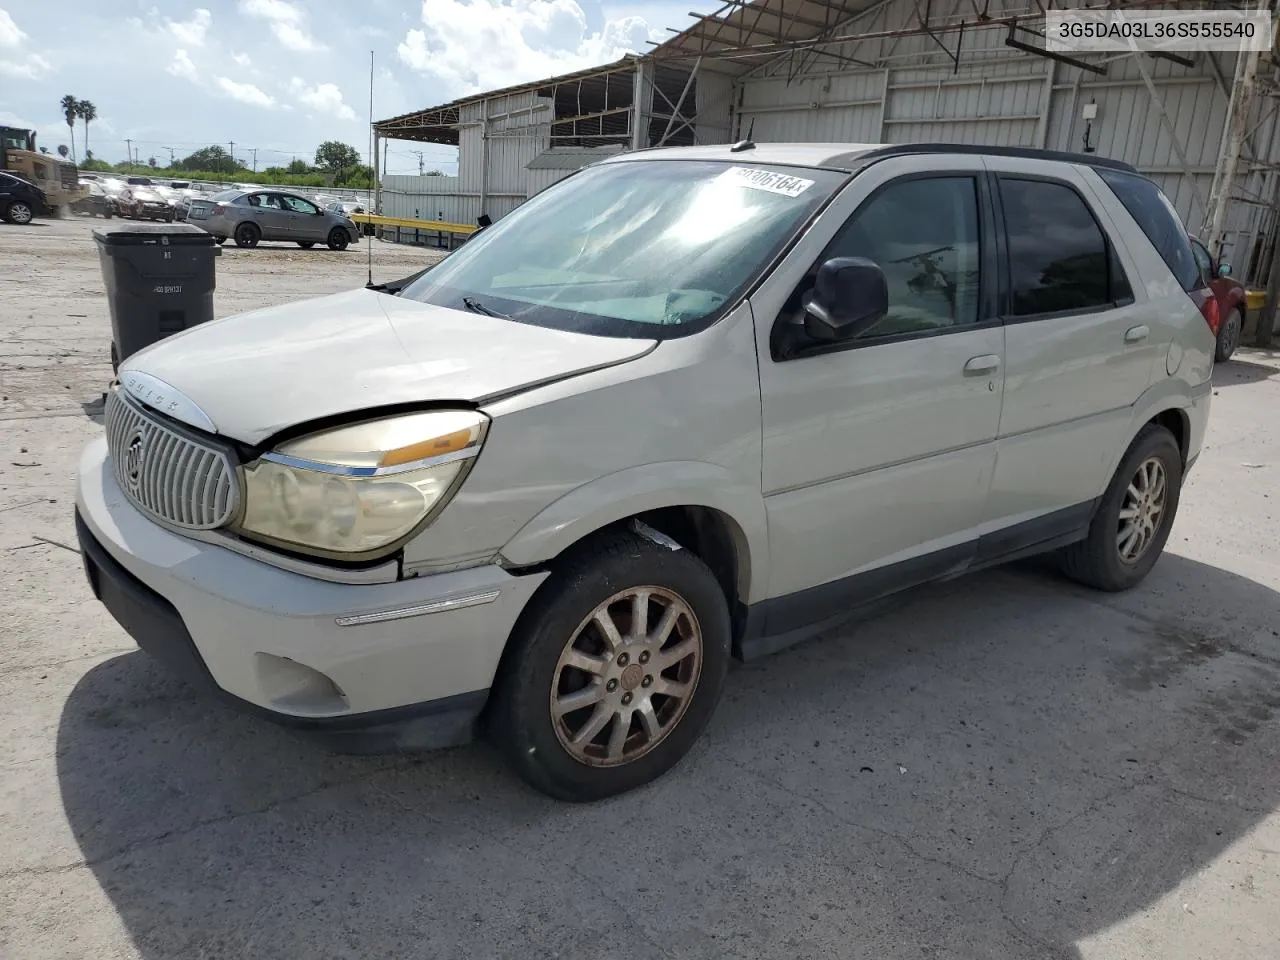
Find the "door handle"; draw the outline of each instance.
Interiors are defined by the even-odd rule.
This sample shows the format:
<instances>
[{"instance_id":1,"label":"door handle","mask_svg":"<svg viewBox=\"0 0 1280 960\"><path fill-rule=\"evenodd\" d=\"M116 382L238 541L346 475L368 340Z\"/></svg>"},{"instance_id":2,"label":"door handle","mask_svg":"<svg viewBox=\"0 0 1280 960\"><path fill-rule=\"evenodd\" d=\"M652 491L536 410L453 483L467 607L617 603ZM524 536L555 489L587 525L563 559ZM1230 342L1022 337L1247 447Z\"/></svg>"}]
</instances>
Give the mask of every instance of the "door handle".
<instances>
[{"instance_id":1,"label":"door handle","mask_svg":"<svg viewBox=\"0 0 1280 960\"><path fill-rule=\"evenodd\" d=\"M969 359L964 366L965 375L972 376L989 374L999 369L1001 363L999 356L992 354L973 357Z\"/></svg>"},{"instance_id":2,"label":"door handle","mask_svg":"<svg viewBox=\"0 0 1280 960\"><path fill-rule=\"evenodd\" d=\"M1124 337L1125 343L1137 343L1146 339L1150 331L1148 325L1137 325L1126 330Z\"/></svg>"}]
</instances>

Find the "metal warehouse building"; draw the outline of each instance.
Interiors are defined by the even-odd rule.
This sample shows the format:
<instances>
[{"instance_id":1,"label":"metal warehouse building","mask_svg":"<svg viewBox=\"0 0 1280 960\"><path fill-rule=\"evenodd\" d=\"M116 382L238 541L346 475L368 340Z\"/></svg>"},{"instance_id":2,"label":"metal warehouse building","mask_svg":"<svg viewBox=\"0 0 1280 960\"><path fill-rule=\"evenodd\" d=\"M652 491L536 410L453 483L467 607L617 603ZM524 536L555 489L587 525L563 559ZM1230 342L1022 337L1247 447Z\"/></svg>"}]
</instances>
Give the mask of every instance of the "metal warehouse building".
<instances>
[{"instance_id":1,"label":"metal warehouse building","mask_svg":"<svg viewBox=\"0 0 1280 960\"><path fill-rule=\"evenodd\" d=\"M379 207L385 215L474 222L483 212L495 220L541 189L607 153L663 145L730 143L749 136L756 141L939 142L1037 147L1104 156L1129 162L1161 184L1191 230L1209 236L1216 218L1224 256L1242 279L1260 282L1270 262L1278 168L1277 63L1272 54L1207 53L1057 55L1044 50L1044 10L1071 8L1165 9L1177 4L1144 0L1112 0L1108 3L996 0L724 0L722 7L648 52L596 68L480 95L378 122L374 136L459 146L458 177L386 177ZM1257 9L1257 1L1214 5Z\"/></svg>"}]
</instances>

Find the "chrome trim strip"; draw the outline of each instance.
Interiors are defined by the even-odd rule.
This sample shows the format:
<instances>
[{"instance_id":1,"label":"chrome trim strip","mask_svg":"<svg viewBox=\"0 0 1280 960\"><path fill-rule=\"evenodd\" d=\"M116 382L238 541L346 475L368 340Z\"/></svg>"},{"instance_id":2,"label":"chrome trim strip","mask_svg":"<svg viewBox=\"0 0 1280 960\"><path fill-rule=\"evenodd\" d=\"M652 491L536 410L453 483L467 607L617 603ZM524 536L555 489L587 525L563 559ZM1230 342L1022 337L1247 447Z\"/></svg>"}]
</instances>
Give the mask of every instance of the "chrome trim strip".
<instances>
[{"instance_id":1,"label":"chrome trim strip","mask_svg":"<svg viewBox=\"0 0 1280 960\"><path fill-rule=\"evenodd\" d=\"M304 459L273 451L262 455L261 459L287 466L323 473L358 478L383 477L446 464L475 457L480 451L480 445L475 445L462 450L390 467L358 467L326 463Z\"/></svg>"},{"instance_id":2,"label":"chrome trim strip","mask_svg":"<svg viewBox=\"0 0 1280 960\"><path fill-rule=\"evenodd\" d=\"M335 618L335 623L339 626L354 626L388 621L455 610L490 603L497 599L501 591L496 589L485 592L445 599L415 606L380 612L345 616Z\"/></svg>"},{"instance_id":3,"label":"chrome trim strip","mask_svg":"<svg viewBox=\"0 0 1280 960\"><path fill-rule=\"evenodd\" d=\"M128 393L138 401L164 414L198 429L211 433L217 432L214 422L196 403L176 388L156 376L137 370L126 369L119 374L119 381Z\"/></svg>"}]
</instances>

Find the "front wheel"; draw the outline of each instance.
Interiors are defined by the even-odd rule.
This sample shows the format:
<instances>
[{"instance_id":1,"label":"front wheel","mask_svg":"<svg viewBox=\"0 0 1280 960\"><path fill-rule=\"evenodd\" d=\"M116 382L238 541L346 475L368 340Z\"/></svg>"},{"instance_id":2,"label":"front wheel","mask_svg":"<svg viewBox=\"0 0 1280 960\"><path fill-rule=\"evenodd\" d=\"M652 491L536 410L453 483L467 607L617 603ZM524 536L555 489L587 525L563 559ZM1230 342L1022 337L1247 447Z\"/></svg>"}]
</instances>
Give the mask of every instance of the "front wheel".
<instances>
[{"instance_id":1,"label":"front wheel","mask_svg":"<svg viewBox=\"0 0 1280 960\"><path fill-rule=\"evenodd\" d=\"M14 224L21 225L25 225L30 224L34 217L34 212L31 206L23 201L14 201L9 206L5 213L5 219Z\"/></svg>"},{"instance_id":2,"label":"front wheel","mask_svg":"<svg viewBox=\"0 0 1280 960\"><path fill-rule=\"evenodd\" d=\"M330 232L326 241L329 249L337 251L343 251L348 247L350 240L349 236L345 230L339 227L335 227Z\"/></svg>"},{"instance_id":3,"label":"front wheel","mask_svg":"<svg viewBox=\"0 0 1280 960\"><path fill-rule=\"evenodd\" d=\"M1175 518L1183 472L1181 453L1173 435L1163 426L1148 423L1137 436L1122 460L1099 504L1086 539L1065 548L1060 555L1064 573L1079 582L1104 591L1122 591L1135 586L1145 578L1161 554Z\"/></svg>"},{"instance_id":4,"label":"front wheel","mask_svg":"<svg viewBox=\"0 0 1280 960\"><path fill-rule=\"evenodd\" d=\"M227 237L214 235L214 242L220 246L226 243Z\"/></svg>"},{"instance_id":5,"label":"front wheel","mask_svg":"<svg viewBox=\"0 0 1280 960\"><path fill-rule=\"evenodd\" d=\"M252 223L242 223L235 229L234 239L237 246L243 248L252 248L256 246L261 238L261 232L257 225Z\"/></svg>"},{"instance_id":6,"label":"front wheel","mask_svg":"<svg viewBox=\"0 0 1280 960\"><path fill-rule=\"evenodd\" d=\"M1218 332L1215 354L1215 362L1226 362L1231 358L1239 344L1243 325L1241 313L1237 307L1229 311Z\"/></svg>"},{"instance_id":7,"label":"front wheel","mask_svg":"<svg viewBox=\"0 0 1280 960\"><path fill-rule=\"evenodd\" d=\"M524 780L552 797L574 802L593 801L633 789L661 776L687 753L708 722L721 693L729 661L730 623L726 598L714 575L700 559L683 549L672 550L633 534L616 532L587 543L556 563L552 574L521 617L493 694L489 733Z\"/></svg>"}]
</instances>

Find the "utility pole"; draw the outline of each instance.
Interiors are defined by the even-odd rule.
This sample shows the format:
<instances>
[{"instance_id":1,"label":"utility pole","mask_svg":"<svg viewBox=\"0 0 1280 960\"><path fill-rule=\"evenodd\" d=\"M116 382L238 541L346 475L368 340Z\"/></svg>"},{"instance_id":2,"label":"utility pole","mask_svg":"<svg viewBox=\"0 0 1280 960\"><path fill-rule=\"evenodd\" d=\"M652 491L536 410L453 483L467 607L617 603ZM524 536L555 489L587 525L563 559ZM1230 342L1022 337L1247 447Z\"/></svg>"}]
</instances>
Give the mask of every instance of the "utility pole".
<instances>
[{"instance_id":1,"label":"utility pole","mask_svg":"<svg viewBox=\"0 0 1280 960\"><path fill-rule=\"evenodd\" d=\"M234 169L234 140L229 141L230 152L230 156L232 163Z\"/></svg>"},{"instance_id":2,"label":"utility pole","mask_svg":"<svg viewBox=\"0 0 1280 960\"><path fill-rule=\"evenodd\" d=\"M127 156L126 162L130 172L132 172L133 159L132 144L132 140L128 138L125 139Z\"/></svg>"},{"instance_id":3,"label":"utility pole","mask_svg":"<svg viewBox=\"0 0 1280 960\"><path fill-rule=\"evenodd\" d=\"M171 169L174 165L175 159L175 153L174 148L170 147L164 147L163 149L167 150L170 155L170 161L169 165Z\"/></svg>"},{"instance_id":4,"label":"utility pole","mask_svg":"<svg viewBox=\"0 0 1280 960\"><path fill-rule=\"evenodd\" d=\"M422 151L411 151L417 156L418 160L419 175L420 177L424 175L424 156Z\"/></svg>"},{"instance_id":5,"label":"utility pole","mask_svg":"<svg viewBox=\"0 0 1280 960\"><path fill-rule=\"evenodd\" d=\"M252 169L255 174L256 172L256 154L259 148L251 148L252 158Z\"/></svg>"}]
</instances>

